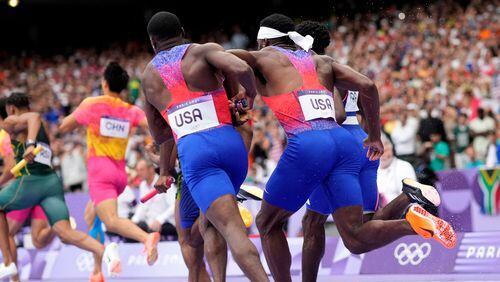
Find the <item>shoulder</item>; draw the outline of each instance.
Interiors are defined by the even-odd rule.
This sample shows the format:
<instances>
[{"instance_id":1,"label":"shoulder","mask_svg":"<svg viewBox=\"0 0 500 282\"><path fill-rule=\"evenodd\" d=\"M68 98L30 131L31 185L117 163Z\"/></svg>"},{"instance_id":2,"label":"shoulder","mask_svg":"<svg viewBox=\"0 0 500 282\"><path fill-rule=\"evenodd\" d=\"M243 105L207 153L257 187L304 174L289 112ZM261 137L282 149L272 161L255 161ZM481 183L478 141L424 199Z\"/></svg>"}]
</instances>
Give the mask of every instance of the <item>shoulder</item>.
<instances>
[{"instance_id":1,"label":"shoulder","mask_svg":"<svg viewBox=\"0 0 500 282\"><path fill-rule=\"evenodd\" d=\"M88 97L84 98L80 104L81 105L87 105L92 104L101 100L103 96L96 96L94 97Z\"/></svg>"},{"instance_id":2,"label":"shoulder","mask_svg":"<svg viewBox=\"0 0 500 282\"><path fill-rule=\"evenodd\" d=\"M210 52L221 51L225 51L223 47L220 45L216 43L212 43L196 44L194 43L189 46L188 50L189 54L198 55Z\"/></svg>"}]
</instances>

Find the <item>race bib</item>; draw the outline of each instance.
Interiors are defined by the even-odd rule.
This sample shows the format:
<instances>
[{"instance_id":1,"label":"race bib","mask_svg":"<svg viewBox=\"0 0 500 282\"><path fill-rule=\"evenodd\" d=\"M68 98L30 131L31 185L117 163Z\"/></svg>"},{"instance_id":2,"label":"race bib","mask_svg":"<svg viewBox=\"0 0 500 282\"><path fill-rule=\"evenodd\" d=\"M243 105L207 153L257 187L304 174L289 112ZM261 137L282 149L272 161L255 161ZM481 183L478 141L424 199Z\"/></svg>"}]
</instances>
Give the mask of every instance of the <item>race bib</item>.
<instances>
[{"instance_id":1,"label":"race bib","mask_svg":"<svg viewBox=\"0 0 500 282\"><path fill-rule=\"evenodd\" d=\"M212 96L211 95L207 95L176 105L168 110L168 120L173 132L180 138L186 135L218 126L221 123L219 123Z\"/></svg>"},{"instance_id":2,"label":"race bib","mask_svg":"<svg viewBox=\"0 0 500 282\"><path fill-rule=\"evenodd\" d=\"M306 121L321 118L335 118L334 103L333 99L332 94L327 91L323 90L303 90L298 92L298 97L300 105Z\"/></svg>"},{"instance_id":3,"label":"race bib","mask_svg":"<svg viewBox=\"0 0 500 282\"><path fill-rule=\"evenodd\" d=\"M359 111L358 104L358 99L359 91L353 91L349 90L348 93L346 100L345 111L348 112L355 112Z\"/></svg>"},{"instance_id":4,"label":"race bib","mask_svg":"<svg viewBox=\"0 0 500 282\"><path fill-rule=\"evenodd\" d=\"M52 162L51 164L52 157L52 153L51 149L49 145L42 142L37 142L37 146L42 146L42 150L35 156L34 161L48 166L51 167L52 167Z\"/></svg>"},{"instance_id":5,"label":"race bib","mask_svg":"<svg viewBox=\"0 0 500 282\"><path fill-rule=\"evenodd\" d=\"M102 136L116 138L121 138L123 139L128 138L130 129L130 122L127 120L112 117L102 116L100 122L100 135Z\"/></svg>"}]
</instances>

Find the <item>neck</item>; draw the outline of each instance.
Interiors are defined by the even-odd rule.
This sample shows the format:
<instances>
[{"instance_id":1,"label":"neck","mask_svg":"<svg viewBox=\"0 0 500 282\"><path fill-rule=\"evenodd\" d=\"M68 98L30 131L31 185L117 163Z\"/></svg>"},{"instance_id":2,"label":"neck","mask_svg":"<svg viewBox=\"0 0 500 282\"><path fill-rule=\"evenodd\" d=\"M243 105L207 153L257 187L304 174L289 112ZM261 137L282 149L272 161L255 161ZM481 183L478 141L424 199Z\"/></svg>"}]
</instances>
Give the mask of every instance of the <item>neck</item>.
<instances>
[{"instance_id":1,"label":"neck","mask_svg":"<svg viewBox=\"0 0 500 282\"><path fill-rule=\"evenodd\" d=\"M277 42L275 43L271 43L271 46L281 47L282 48L292 50L297 50L297 46L295 44L291 44L284 42Z\"/></svg>"},{"instance_id":2,"label":"neck","mask_svg":"<svg viewBox=\"0 0 500 282\"><path fill-rule=\"evenodd\" d=\"M156 53L170 49L176 46L184 44L187 42L184 38L180 37L176 37L164 41L158 42L156 49Z\"/></svg>"},{"instance_id":3,"label":"neck","mask_svg":"<svg viewBox=\"0 0 500 282\"><path fill-rule=\"evenodd\" d=\"M14 112L14 115L20 115L31 111L27 108L18 108L20 109L16 109Z\"/></svg>"},{"instance_id":4,"label":"neck","mask_svg":"<svg viewBox=\"0 0 500 282\"><path fill-rule=\"evenodd\" d=\"M120 97L120 93L108 91L104 93L105 96L109 96L113 97L118 98Z\"/></svg>"}]
</instances>

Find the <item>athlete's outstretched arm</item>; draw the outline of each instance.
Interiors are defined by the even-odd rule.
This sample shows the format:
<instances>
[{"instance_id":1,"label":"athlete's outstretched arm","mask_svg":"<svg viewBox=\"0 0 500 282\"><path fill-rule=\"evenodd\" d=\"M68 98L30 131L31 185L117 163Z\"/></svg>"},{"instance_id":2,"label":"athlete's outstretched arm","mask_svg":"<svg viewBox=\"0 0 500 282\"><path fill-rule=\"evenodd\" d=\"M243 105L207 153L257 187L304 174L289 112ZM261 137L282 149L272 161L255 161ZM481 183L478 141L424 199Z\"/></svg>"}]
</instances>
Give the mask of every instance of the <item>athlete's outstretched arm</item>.
<instances>
[{"instance_id":1,"label":"athlete's outstretched arm","mask_svg":"<svg viewBox=\"0 0 500 282\"><path fill-rule=\"evenodd\" d=\"M19 115L12 115L6 118L4 122L4 129L10 134L15 134L23 131L27 132L26 140L36 140L39 130L42 125L41 116L39 113L33 112L29 112ZM24 155L24 157L29 163L33 162L35 155L33 154L34 146L31 146L26 148Z\"/></svg>"},{"instance_id":2,"label":"athlete's outstretched arm","mask_svg":"<svg viewBox=\"0 0 500 282\"><path fill-rule=\"evenodd\" d=\"M237 82L237 83L241 84L246 91L245 94L251 109L253 106L253 100L257 94L255 78L252 68L244 61L234 55L227 52L218 44L205 44L207 51L205 54L205 58L209 65L210 65L222 72L226 79Z\"/></svg>"},{"instance_id":3,"label":"athlete's outstretched arm","mask_svg":"<svg viewBox=\"0 0 500 282\"><path fill-rule=\"evenodd\" d=\"M13 115L9 116L4 120L3 127L9 134L16 134L23 131L27 131L27 139L35 140L39 130L41 126L41 117L39 113L33 112L29 112L19 115Z\"/></svg>"},{"instance_id":4,"label":"athlete's outstretched arm","mask_svg":"<svg viewBox=\"0 0 500 282\"><path fill-rule=\"evenodd\" d=\"M64 118L59 126L58 131L62 134L67 133L74 130L75 129L79 126L79 124L73 114L70 114Z\"/></svg>"},{"instance_id":5,"label":"athlete's outstretched arm","mask_svg":"<svg viewBox=\"0 0 500 282\"><path fill-rule=\"evenodd\" d=\"M332 68L334 76L334 83L339 87L345 89L356 90L360 92L360 102L362 106L364 115L367 123L368 137L364 145L369 147L370 149L367 156L372 160L378 159L383 153L383 146L380 140L381 131L380 130L380 107L378 90L373 81L367 77L347 66L339 63L332 60Z\"/></svg>"}]
</instances>

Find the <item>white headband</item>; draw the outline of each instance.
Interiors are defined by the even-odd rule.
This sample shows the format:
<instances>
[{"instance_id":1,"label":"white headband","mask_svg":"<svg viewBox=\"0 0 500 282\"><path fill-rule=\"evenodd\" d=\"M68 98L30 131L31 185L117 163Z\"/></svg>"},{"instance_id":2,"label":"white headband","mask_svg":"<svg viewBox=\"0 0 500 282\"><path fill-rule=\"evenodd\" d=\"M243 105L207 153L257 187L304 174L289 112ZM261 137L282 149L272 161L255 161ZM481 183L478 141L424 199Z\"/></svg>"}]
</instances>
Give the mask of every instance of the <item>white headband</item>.
<instances>
[{"instance_id":1,"label":"white headband","mask_svg":"<svg viewBox=\"0 0 500 282\"><path fill-rule=\"evenodd\" d=\"M313 37L309 35L303 36L297 32L293 31L287 33L283 33L275 29L267 27L261 26L258 32L257 39L272 39L287 36L296 44L306 51L308 51L312 48L314 40Z\"/></svg>"}]
</instances>

